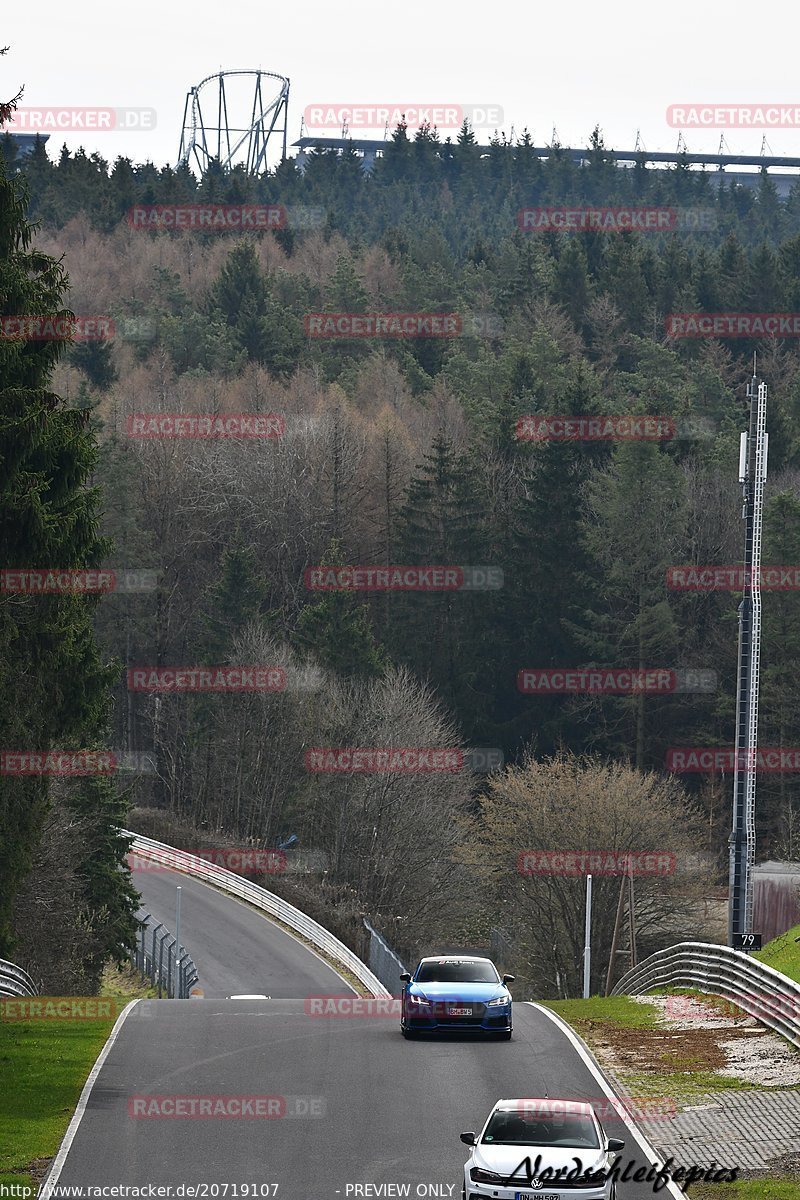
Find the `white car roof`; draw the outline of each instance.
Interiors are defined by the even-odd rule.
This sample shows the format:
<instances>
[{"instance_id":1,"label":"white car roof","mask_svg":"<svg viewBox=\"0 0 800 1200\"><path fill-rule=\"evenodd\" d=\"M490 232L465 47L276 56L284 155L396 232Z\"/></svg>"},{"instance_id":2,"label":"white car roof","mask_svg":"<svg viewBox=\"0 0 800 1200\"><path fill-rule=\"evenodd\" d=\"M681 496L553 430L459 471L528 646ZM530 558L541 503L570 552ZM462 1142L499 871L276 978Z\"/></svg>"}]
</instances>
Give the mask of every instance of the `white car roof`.
<instances>
[{"instance_id":1,"label":"white car roof","mask_svg":"<svg viewBox=\"0 0 800 1200\"><path fill-rule=\"evenodd\" d=\"M527 1097L525 1098L509 1098L499 1100L492 1111L517 1111L522 1115L535 1112L545 1113L549 1112L558 1113L562 1112L587 1114L597 1118L590 1103L583 1101L554 1097Z\"/></svg>"},{"instance_id":2,"label":"white car roof","mask_svg":"<svg viewBox=\"0 0 800 1200\"><path fill-rule=\"evenodd\" d=\"M447 955L433 955L423 957L419 962L487 962L492 963L491 959L483 956L468 954L449 954Z\"/></svg>"}]
</instances>

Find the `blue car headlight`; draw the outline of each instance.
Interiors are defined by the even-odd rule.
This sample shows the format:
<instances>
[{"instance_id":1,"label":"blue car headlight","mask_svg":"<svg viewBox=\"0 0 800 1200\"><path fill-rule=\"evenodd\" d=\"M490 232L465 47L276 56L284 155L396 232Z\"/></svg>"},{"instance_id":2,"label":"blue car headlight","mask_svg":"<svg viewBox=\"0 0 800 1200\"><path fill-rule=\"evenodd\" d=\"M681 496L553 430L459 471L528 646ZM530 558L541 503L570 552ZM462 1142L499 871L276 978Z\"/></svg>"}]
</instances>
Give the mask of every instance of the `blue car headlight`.
<instances>
[{"instance_id":1,"label":"blue car headlight","mask_svg":"<svg viewBox=\"0 0 800 1200\"><path fill-rule=\"evenodd\" d=\"M412 993L409 997L410 1003L419 1006L431 1007L431 1002L424 997Z\"/></svg>"},{"instance_id":2,"label":"blue car headlight","mask_svg":"<svg viewBox=\"0 0 800 1200\"><path fill-rule=\"evenodd\" d=\"M510 995L504 995L491 1000L487 1002L487 1007L507 1006L511 1003L511 999Z\"/></svg>"}]
</instances>

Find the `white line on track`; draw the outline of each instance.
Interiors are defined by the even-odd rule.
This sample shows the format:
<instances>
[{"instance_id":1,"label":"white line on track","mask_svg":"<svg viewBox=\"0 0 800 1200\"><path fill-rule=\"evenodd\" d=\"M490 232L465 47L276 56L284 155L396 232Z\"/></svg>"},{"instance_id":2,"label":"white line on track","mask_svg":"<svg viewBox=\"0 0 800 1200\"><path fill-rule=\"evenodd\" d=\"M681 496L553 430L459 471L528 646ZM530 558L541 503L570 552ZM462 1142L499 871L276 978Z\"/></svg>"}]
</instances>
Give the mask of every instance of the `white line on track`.
<instances>
[{"instance_id":1,"label":"white line on track","mask_svg":"<svg viewBox=\"0 0 800 1200\"><path fill-rule=\"evenodd\" d=\"M556 1024L570 1041L608 1098L612 1100L618 1100L596 1061L583 1041L567 1023L555 1013L543 1006L531 1001L525 1003L538 1010ZM619 1115L650 1162L662 1166L664 1161L656 1152L644 1135L624 1111L624 1103L619 1103ZM667 1193L678 1200L686 1200L685 1195L674 1181L667 1183Z\"/></svg>"},{"instance_id":2,"label":"white line on track","mask_svg":"<svg viewBox=\"0 0 800 1200\"><path fill-rule=\"evenodd\" d=\"M40 1193L39 1200L48 1200L57 1183L73 1141L76 1135L86 1108L95 1082L115 1042L128 1015L140 1001L136 999L127 1004L117 1019L106 1042L93 1066L81 1092L77 1106L63 1139L50 1171Z\"/></svg>"},{"instance_id":3,"label":"white line on track","mask_svg":"<svg viewBox=\"0 0 800 1200\"><path fill-rule=\"evenodd\" d=\"M120 1014L87 1079L81 1092L77 1106L45 1182L42 1187L38 1200L50 1200L53 1190L57 1184L66 1159L83 1117L95 1082L119 1034L125 1020L134 1006L141 1001L137 999L129 1003ZM267 920L272 926L285 934L329 968L354 995L358 996L358 992L336 969L333 965L306 943L282 926L271 920L268 914L260 912L249 905L243 905ZM243 903L239 898L223 892L216 888L210 888L219 895L224 895L228 899ZM204 884L204 881L194 879L195 882ZM241 1016L262 1014L237 1014Z\"/></svg>"}]
</instances>

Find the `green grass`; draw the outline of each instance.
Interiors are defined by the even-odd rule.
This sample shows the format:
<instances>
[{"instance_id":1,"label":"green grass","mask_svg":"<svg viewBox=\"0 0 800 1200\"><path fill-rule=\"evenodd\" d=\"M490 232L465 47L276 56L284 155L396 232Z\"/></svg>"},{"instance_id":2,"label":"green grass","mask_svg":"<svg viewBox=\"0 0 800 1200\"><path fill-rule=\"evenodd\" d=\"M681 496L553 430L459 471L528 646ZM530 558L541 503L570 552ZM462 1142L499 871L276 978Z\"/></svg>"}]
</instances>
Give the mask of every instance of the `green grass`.
<instances>
[{"instance_id":1,"label":"green grass","mask_svg":"<svg viewBox=\"0 0 800 1200\"><path fill-rule=\"evenodd\" d=\"M762 1090L755 1084L741 1078L708 1070L697 1069L689 1059L682 1064L678 1061L671 1064L667 1062L658 1071L646 1072L635 1072L624 1069L618 1071L629 1094L641 1098L654 1094L654 1088L659 1096L679 1097L682 1104L706 1093L727 1090Z\"/></svg>"},{"instance_id":2,"label":"green grass","mask_svg":"<svg viewBox=\"0 0 800 1200\"><path fill-rule=\"evenodd\" d=\"M83 1085L112 1028L117 1015L130 997L109 1003L110 1015L94 1019L0 1020L0 1126L5 1131L0 1151L0 1184L34 1187L33 1170L36 1161L54 1156L75 1109Z\"/></svg>"},{"instance_id":3,"label":"green grass","mask_svg":"<svg viewBox=\"0 0 800 1200\"><path fill-rule=\"evenodd\" d=\"M657 1008L653 1005L637 1001L626 996L592 997L587 1000L562 1000L542 1002L544 1006L551 1009L569 1023L575 1026L580 1032L581 1026L589 1027L596 1022L609 1022L617 1026L628 1028L655 1028L659 1023L659 1013Z\"/></svg>"},{"instance_id":4,"label":"green grass","mask_svg":"<svg viewBox=\"0 0 800 1200\"><path fill-rule=\"evenodd\" d=\"M800 1185L796 1181L784 1180L774 1180L763 1178L748 1180L738 1180L733 1183L699 1183L691 1185L686 1194L689 1200L797 1200L800 1193Z\"/></svg>"},{"instance_id":5,"label":"green grass","mask_svg":"<svg viewBox=\"0 0 800 1200\"><path fill-rule=\"evenodd\" d=\"M776 970L781 972L793 980L800 983L800 944L794 940L800 936L800 924L796 926L771 941L759 952L754 953L753 957Z\"/></svg>"}]
</instances>

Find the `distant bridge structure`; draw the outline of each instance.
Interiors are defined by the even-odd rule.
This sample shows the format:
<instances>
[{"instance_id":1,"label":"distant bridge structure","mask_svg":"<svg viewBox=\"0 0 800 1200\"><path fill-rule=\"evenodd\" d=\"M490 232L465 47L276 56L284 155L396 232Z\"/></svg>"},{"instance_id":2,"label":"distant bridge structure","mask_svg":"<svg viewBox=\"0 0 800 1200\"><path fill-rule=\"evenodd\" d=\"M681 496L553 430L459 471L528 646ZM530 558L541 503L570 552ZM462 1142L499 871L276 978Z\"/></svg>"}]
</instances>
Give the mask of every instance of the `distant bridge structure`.
<instances>
[{"instance_id":1,"label":"distant bridge structure","mask_svg":"<svg viewBox=\"0 0 800 1200\"><path fill-rule=\"evenodd\" d=\"M694 168L717 168L709 174L710 181L723 184L733 182L745 186L757 186L762 170L767 171L779 194L785 196L800 179L800 157L782 157L771 155L750 155L715 153L691 153L681 149L673 152L651 151L637 148L633 150L605 150L603 155L623 169L639 165L662 170L685 165ZM312 151L353 152L362 159L362 167L368 174L374 167L376 159L381 157L391 143L390 139L367 139L304 135L292 144L299 152L295 161L304 170ZM529 151L542 160L558 154L582 167L591 161L591 152L586 148L532 146ZM488 155L490 147L481 145L479 149ZM756 170L740 170L749 167Z\"/></svg>"}]
</instances>

